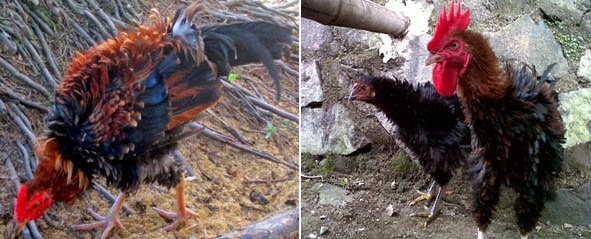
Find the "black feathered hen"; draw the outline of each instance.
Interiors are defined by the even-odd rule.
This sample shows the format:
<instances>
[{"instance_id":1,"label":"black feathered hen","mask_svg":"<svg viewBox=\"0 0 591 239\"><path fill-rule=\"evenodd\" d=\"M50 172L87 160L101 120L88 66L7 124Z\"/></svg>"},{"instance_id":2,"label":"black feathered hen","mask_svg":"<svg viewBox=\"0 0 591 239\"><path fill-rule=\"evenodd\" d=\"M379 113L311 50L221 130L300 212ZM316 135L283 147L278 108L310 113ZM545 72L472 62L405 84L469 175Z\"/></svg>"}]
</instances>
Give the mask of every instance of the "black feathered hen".
<instances>
[{"instance_id":1,"label":"black feathered hen","mask_svg":"<svg viewBox=\"0 0 591 239\"><path fill-rule=\"evenodd\" d=\"M426 225L434 219L443 189L453 176L454 171L464 164L468 154L469 142L469 128L463 123L464 119L457 96L443 97L438 94L430 83L417 86L405 81L380 77L364 76L355 82L349 99L362 101L373 105L385 114L389 121L397 126L394 135L410 152L412 158L418 161L423 168L434 180L427 193L413 201L411 205L421 200L430 198L435 182L440 186L431 210L427 215L429 218L425 224Z\"/></svg>"}]
</instances>

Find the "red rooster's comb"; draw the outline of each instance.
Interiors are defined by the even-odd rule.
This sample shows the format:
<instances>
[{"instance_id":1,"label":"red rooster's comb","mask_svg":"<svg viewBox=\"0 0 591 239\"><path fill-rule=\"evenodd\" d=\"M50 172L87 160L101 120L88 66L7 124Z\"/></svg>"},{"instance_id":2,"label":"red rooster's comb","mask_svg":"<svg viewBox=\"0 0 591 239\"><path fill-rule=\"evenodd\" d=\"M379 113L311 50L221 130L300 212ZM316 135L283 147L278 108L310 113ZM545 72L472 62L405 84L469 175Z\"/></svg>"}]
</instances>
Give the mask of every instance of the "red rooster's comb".
<instances>
[{"instance_id":1,"label":"red rooster's comb","mask_svg":"<svg viewBox=\"0 0 591 239\"><path fill-rule=\"evenodd\" d=\"M457 9L454 8L455 2L452 0L450 5L449 14L446 13L446 8L444 7L443 11L440 15L437 23L433 37L427 45L427 49L432 52L440 45L442 40L446 35L451 33L457 30L466 30L470 22L470 13L468 8L461 14L461 4L462 3L458 2Z\"/></svg>"}]
</instances>

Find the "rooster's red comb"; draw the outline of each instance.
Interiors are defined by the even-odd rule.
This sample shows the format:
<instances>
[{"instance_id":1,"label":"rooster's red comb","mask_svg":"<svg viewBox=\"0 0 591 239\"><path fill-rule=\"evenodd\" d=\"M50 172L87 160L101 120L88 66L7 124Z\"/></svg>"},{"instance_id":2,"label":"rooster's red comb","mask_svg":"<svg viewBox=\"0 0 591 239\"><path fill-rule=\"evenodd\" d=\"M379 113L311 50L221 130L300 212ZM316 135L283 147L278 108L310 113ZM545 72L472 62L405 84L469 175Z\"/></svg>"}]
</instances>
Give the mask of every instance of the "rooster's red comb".
<instances>
[{"instance_id":1,"label":"rooster's red comb","mask_svg":"<svg viewBox=\"0 0 591 239\"><path fill-rule=\"evenodd\" d=\"M435 50L441 43L441 42L445 36L452 33L457 30L466 30L470 22L470 13L468 7L462 14L461 9L461 4L459 1L456 8L458 9L454 8L455 2L452 0L450 5L449 14L446 13L446 8L444 8L440 15L437 23L433 37L427 45L427 49L431 52Z\"/></svg>"}]
</instances>

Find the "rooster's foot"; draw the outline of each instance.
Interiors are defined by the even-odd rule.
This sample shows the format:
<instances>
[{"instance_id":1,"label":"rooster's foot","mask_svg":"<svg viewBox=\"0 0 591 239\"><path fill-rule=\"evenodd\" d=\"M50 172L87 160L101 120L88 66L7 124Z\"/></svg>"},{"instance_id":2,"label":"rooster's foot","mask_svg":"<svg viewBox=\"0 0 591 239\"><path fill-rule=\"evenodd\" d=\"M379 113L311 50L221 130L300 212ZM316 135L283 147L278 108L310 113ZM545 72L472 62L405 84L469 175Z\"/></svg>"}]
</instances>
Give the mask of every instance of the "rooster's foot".
<instances>
[{"instance_id":1,"label":"rooster's foot","mask_svg":"<svg viewBox=\"0 0 591 239\"><path fill-rule=\"evenodd\" d=\"M158 208L154 207L152 209L159 215L166 220L174 222L163 228L166 232L174 230L186 220L187 218L196 216L198 214L193 211L189 209L185 208L182 212L178 213L172 212L168 212Z\"/></svg>"}]
</instances>

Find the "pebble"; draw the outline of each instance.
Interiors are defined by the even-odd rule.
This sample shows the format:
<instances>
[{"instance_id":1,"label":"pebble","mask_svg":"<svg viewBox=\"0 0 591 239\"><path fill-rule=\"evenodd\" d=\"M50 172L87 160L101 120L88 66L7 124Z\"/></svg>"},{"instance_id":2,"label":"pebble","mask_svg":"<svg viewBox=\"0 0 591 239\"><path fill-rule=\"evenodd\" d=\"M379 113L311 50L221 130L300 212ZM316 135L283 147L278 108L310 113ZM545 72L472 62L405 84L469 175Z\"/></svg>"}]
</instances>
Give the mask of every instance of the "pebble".
<instances>
[{"instance_id":1,"label":"pebble","mask_svg":"<svg viewBox=\"0 0 591 239\"><path fill-rule=\"evenodd\" d=\"M328 217L325 215L321 215L319 218L322 220L326 219Z\"/></svg>"},{"instance_id":2,"label":"pebble","mask_svg":"<svg viewBox=\"0 0 591 239\"><path fill-rule=\"evenodd\" d=\"M396 185L396 181L392 181L392 183L390 185L391 188L394 189Z\"/></svg>"},{"instance_id":3,"label":"pebble","mask_svg":"<svg viewBox=\"0 0 591 239\"><path fill-rule=\"evenodd\" d=\"M538 232L541 228L541 226L536 226L535 228Z\"/></svg>"},{"instance_id":4,"label":"pebble","mask_svg":"<svg viewBox=\"0 0 591 239\"><path fill-rule=\"evenodd\" d=\"M308 236L308 238L312 239L316 239L317 237L317 235L312 233L311 232Z\"/></svg>"},{"instance_id":5,"label":"pebble","mask_svg":"<svg viewBox=\"0 0 591 239\"><path fill-rule=\"evenodd\" d=\"M568 223L566 223L562 226L565 228L571 228L574 226Z\"/></svg>"},{"instance_id":6,"label":"pebble","mask_svg":"<svg viewBox=\"0 0 591 239\"><path fill-rule=\"evenodd\" d=\"M328 227L325 226L321 226L320 231L320 235L323 235L328 232Z\"/></svg>"},{"instance_id":7,"label":"pebble","mask_svg":"<svg viewBox=\"0 0 591 239\"><path fill-rule=\"evenodd\" d=\"M394 215L394 209L392 204L390 204L386 209L386 214L391 217L392 216Z\"/></svg>"}]
</instances>

